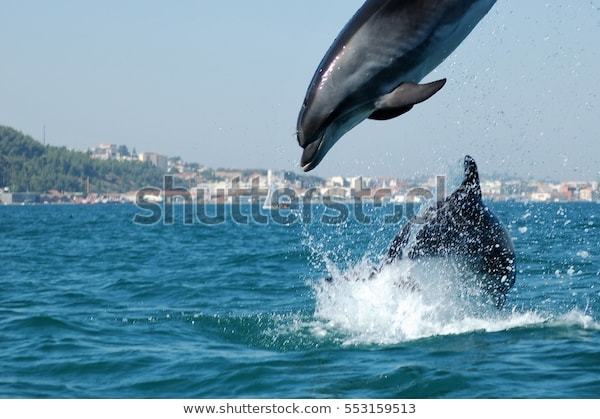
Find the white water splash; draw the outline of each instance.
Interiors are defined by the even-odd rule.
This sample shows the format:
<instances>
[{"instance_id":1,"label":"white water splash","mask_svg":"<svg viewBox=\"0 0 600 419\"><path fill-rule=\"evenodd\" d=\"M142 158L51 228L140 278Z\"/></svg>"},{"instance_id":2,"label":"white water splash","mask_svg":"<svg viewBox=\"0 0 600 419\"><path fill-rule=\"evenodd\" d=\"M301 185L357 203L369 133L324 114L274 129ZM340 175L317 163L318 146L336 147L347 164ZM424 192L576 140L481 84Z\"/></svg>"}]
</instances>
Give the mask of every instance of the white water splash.
<instances>
[{"instance_id":1,"label":"white water splash","mask_svg":"<svg viewBox=\"0 0 600 419\"><path fill-rule=\"evenodd\" d=\"M484 294L471 278L465 278L464 272L448 263L439 261L423 263L405 260L393 266L388 267L371 278L372 268L367 262L360 263L349 271L342 273L332 268L333 282L322 281L315 286L316 309L314 314L318 325L314 327L314 336L321 338L331 334L344 336L344 344L351 345L371 344L388 345L436 336L455 335L476 332L496 332L538 325L572 326L587 328L600 328L598 323L584 313L574 311L563 316L557 317L534 312L498 311L487 301Z\"/></svg>"},{"instance_id":2,"label":"white water splash","mask_svg":"<svg viewBox=\"0 0 600 419\"><path fill-rule=\"evenodd\" d=\"M591 255L590 254L589 252L585 250L582 250L577 253L577 256L583 259L589 259Z\"/></svg>"}]
</instances>

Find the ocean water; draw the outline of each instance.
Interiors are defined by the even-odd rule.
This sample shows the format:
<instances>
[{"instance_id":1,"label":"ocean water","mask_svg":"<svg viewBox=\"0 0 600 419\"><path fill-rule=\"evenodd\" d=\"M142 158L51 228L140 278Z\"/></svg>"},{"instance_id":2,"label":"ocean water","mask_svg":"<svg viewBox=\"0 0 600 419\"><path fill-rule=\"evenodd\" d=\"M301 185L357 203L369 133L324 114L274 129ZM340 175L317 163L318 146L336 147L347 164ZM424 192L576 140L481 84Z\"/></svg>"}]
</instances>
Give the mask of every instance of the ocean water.
<instances>
[{"instance_id":1,"label":"ocean water","mask_svg":"<svg viewBox=\"0 0 600 419\"><path fill-rule=\"evenodd\" d=\"M364 280L400 226L385 225L375 210L370 226L352 222L333 226L314 221L307 225L238 225L231 221L216 226L184 225L179 219L172 225L139 226L131 221L138 210L131 206L64 206L0 207L0 397L99 398L332 398L463 398L600 397L600 204L525 204L495 204L493 208L515 237L519 267L518 282L502 312L483 304L476 291L469 288L467 279L441 265L402 262L369 280ZM417 278L419 290L397 287L398 278ZM323 279L331 275L335 281L331 286Z\"/></svg>"}]
</instances>

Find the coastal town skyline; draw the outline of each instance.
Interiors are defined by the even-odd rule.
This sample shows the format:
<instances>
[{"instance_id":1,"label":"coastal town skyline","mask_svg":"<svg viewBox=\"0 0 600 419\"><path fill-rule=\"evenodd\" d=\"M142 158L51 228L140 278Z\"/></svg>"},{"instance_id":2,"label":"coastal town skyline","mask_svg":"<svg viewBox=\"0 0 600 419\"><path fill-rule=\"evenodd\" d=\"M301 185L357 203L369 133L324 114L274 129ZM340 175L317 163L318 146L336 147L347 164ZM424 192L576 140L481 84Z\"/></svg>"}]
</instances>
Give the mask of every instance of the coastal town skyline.
<instances>
[{"instance_id":1,"label":"coastal town skyline","mask_svg":"<svg viewBox=\"0 0 600 419\"><path fill-rule=\"evenodd\" d=\"M410 190L418 189L435 190L438 186L438 180L442 175L444 183L456 182L457 173L425 177L361 176L338 175L326 177L298 175L294 183L286 180L285 175L289 170L261 168L215 168L196 162L187 162L184 158L164 156L151 152L139 153L139 161L150 161L168 173L210 196L216 196L218 190L228 190L235 183L241 188L254 188L253 182L258 179L259 187L265 190L271 188L270 181L272 174L276 186L283 189L291 188L302 194L311 187L317 187L321 196L331 195L342 200L351 200L356 192L366 190L373 191L385 189L390 191L390 199L402 200ZM599 177L594 180L548 180L515 178L507 175L482 175L482 193L486 199L497 201L566 202L574 201L585 202L600 201ZM104 144L91 149L92 157L103 159L107 158L123 159L129 156L120 156L117 152L121 146ZM303 178L309 179L309 188L302 182ZM456 168L449 168L448 172L456 172Z\"/></svg>"},{"instance_id":2,"label":"coastal town skyline","mask_svg":"<svg viewBox=\"0 0 600 419\"><path fill-rule=\"evenodd\" d=\"M173 167L177 167L182 170L201 167L225 171L264 171L271 170L281 172L295 172L302 176L302 170L298 165L291 168L273 167L247 167L219 166L206 161L195 161L175 151L169 154L162 154L149 149L133 147L125 145L106 143L101 143L84 150L75 150L88 152L93 159L125 161L136 160L143 162L150 162L167 172ZM506 172L481 173L482 179L495 180L515 180L574 183L593 182L600 181L600 166L595 178L589 178L565 175L561 176L560 172L553 176L519 176ZM342 171L326 177L317 173L307 175L308 177L327 178L337 177L352 178L358 177L379 178L392 178L408 180L431 178L431 175L418 174L413 176L387 175L377 174L370 176L359 173L350 173L350 171ZM447 176L450 172L455 175L456 169L460 167L462 159L458 159L455 165L450 164L443 170L433 176ZM123 149L127 152L122 153Z\"/></svg>"},{"instance_id":3,"label":"coastal town skyline","mask_svg":"<svg viewBox=\"0 0 600 419\"><path fill-rule=\"evenodd\" d=\"M217 168L204 163L191 162L179 156L169 156L145 150L138 152L136 148L118 144L102 143L85 151L95 160L136 161L150 163L158 168L180 186L186 186L194 200L200 199L210 202L227 203L236 194L235 190L252 190L258 188L260 197L265 200L271 189L289 190L302 199L308 192L342 201L351 201L360 193L363 199L373 199L376 194L386 190L385 199L392 202L406 202L411 199L410 195L414 190L430 191L432 197L437 195L441 184L448 191L461 179L459 162L455 167L449 167L447 172L432 176L415 176L411 177L387 176L336 175L327 177L309 176L296 171L264 168ZM491 201L508 201L548 203L555 202L600 202L600 176L595 179L525 179L507 175L491 175L483 173L481 185L484 198ZM0 202L7 204L32 203L80 203L137 202L139 189L123 193L96 193L87 186L87 191L49 191L45 193L12 194L8 187L0 191ZM223 198L223 192L230 195Z\"/></svg>"}]
</instances>

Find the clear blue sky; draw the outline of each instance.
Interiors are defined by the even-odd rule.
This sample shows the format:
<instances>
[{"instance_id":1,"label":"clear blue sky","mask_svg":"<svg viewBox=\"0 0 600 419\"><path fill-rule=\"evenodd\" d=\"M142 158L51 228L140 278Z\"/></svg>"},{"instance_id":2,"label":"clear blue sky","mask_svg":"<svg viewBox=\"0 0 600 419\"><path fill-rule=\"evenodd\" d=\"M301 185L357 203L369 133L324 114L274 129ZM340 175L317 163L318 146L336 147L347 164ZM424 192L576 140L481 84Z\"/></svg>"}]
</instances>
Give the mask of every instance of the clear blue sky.
<instances>
[{"instance_id":1,"label":"clear blue sky","mask_svg":"<svg viewBox=\"0 0 600 419\"><path fill-rule=\"evenodd\" d=\"M109 1L54 1L0 0L0 124L9 125L40 138L42 124L46 124L49 143L83 149L101 142L124 144L143 150L175 155L212 166L297 168L301 154L293 135L300 105L316 66L339 30L361 4L363 0ZM315 173L324 176L335 174L391 175L436 174L468 152L476 157L485 172L562 178L597 179L600 168L600 47L600 0L528 1L499 0L495 8L458 50L429 79L447 77L450 82L439 95L394 122L367 122L342 139Z\"/></svg>"}]
</instances>

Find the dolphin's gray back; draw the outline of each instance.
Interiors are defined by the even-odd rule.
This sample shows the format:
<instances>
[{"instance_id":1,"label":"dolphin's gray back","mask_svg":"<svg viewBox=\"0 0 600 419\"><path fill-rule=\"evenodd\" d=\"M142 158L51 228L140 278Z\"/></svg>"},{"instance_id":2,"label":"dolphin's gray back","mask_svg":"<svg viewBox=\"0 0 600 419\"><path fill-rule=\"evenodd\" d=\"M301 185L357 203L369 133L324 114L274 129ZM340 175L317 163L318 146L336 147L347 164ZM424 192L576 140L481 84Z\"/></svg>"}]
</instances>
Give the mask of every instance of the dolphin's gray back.
<instances>
[{"instance_id":1,"label":"dolphin's gray back","mask_svg":"<svg viewBox=\"0 0 600 419\"><path fill-rule=\"evenodd\" d=\"M478 170L474 160L467 156L465 163L465 179L460 188L444 201L429 209L423 216L420 224L416 224L414 220L405 225L401 233L397 236L388 253L388 263L404 257L415 259L430 257L450 257L457 256L466 261L470 268L484 274L485 280L482 285L496 301L498 306L502 306L506 295L516 282L516 259L514 246L509 233L492 211L483 203Z\"/></svg>"},{"instance_id":2,"label":"dolphin's gray back","mask_svg":"<svg viewBox=\"0 0 600 419\"><path fill-rule=\"evenodd\" d=\"M372 100L391 91L403 82L419 82L450 55L492 7L496 0L367 0L342 31L323 59L312 81L307 94L305 105L322 108L323 114L331 111L345 101L351 101L353 105ZM369 96L362 97L367 92Z\"/></svg>"}]
</instances>

